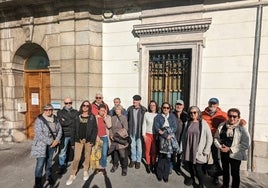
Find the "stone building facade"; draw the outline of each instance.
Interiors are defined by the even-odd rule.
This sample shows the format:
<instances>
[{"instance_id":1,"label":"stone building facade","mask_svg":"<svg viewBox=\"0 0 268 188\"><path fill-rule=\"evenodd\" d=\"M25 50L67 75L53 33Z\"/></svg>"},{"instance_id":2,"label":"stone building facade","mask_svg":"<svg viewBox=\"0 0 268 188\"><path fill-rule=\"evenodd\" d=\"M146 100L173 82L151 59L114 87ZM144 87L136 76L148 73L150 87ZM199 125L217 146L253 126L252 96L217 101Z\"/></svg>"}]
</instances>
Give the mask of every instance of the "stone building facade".
<instances>
[{"instance_id":1,"label":"stone building facade","mask_svg":"<svg viewBox=\"0 0 268 188\"><path fill-rule=\"evenodd\" d=\"M250 159L245 168L260 172L267 172L265 165L268 160L268 152L260 148L266 148L268 144L267 117L268 102L266 98L268 91L266 84L268 68L267 64L268 34L268 0L226 1L221 0L207 1L161 1L157 0L115 1L105 0L100 2L83 0L73 1L31 1L8 0L0 2L1 17L0 28L1 88L0 86L1 139L5 141L19 141L27 137L32 138L30 132L33 128L33 120L40 111L42 104L49 102L61 109L62 100L68 96L72 98L77 109L84 99L94 100L95 93L99 91L103 93L105 102L111 106L113 98L120 97L125 107L131 105L133 94L141 94L142 102L145 106L151 98L155 98L160 101L166 100L173 104L175 99L182 98L188 106L197 105L202 109L206 107L208 98L219 97L221 108L226 111L232 107L237 107L241 110L243 118L249 122L249 129L253 138L252 147L249 153ZM167 76L165 81L161 82L163 75ZM163 58L169 58L164 64ZM166 69L160 70L163 65Z\"/></svg>"}]
</instances>

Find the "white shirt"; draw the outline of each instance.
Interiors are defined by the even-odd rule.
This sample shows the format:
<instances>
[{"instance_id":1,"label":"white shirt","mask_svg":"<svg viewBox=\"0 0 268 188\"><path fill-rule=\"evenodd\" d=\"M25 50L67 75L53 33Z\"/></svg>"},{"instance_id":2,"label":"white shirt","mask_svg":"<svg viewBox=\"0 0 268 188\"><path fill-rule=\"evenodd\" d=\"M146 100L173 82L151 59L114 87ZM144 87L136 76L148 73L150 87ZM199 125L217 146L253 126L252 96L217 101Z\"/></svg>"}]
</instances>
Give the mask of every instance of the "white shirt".
<instances>
[{"instance_id":1,"label":"white shirt","mask_svg":"<svg viewBox=\"0 0 268 188\"><path fill-rule=\"evenodd\" d=\"M153 134L153 125L154 119L157 114L158 113L146 112L144 115L144 119L142 127L142 135L144 136L147 134L145 133Z\"/></svg>"}]
</instances>

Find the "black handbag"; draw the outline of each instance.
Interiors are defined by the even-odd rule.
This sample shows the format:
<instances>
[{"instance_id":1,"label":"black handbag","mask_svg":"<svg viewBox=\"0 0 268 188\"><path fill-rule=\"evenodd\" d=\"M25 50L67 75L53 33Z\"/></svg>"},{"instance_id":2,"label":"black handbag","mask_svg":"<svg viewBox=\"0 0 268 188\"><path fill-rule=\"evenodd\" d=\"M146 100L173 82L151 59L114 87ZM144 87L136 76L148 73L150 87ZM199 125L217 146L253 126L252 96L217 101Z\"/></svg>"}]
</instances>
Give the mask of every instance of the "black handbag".
<instances>
[{"instance_id":1,"label":"black handbag","mask_svg":"<svg viewBox=\"0 0 268 188\"><path fill-rule=\"evenodd\" d=\"M206 170L208 175L212 177L216 177L221 176L223 175L223 171L222 168L219 164L215 163L213 164L206 164Z\"/></svg>"}]
</instances>

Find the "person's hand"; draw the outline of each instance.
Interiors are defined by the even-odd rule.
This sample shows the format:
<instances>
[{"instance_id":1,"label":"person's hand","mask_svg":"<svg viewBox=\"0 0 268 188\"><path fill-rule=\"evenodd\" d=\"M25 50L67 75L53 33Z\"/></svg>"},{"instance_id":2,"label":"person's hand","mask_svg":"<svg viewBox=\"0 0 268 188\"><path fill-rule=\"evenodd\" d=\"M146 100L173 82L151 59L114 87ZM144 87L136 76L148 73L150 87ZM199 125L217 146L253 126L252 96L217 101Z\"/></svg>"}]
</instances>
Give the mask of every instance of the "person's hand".
<instances>
[{"instance_id":1,"label":"person's hand","mask_svg":"<svg viewBox=\"0 0 268 188\"><path fill-rule=\"evenodd\" d=\"M161 129L157 132L161 135L164 134L164 130L163 132Z\"/></svg>"},{"instance_id":2,"label":"person's hand","mask_svg":"<svg viewBox=\"0 0 268 188\"><path fill-rule=\"evenodd\" d=\"M244 126L245 126L247 122L243 119L240 119L239 125Z\"/></svg>"},{"instance_id":3,"label":"person's hand","mask_svg":"<svg viewBox=\"0 0 268 188\"><path fill-rule=\"evenodd\" d=\"M146 142L146 135L143 136L144 142Z\"/></svg>"},{"instance_id":4,"label":"person's hand","mask_svg":"<svg viewBox=\"0 0 268 188\"><path fill-rule=\"evenodd\" d=\"M168 135L167 138L169 140L173 137L170 135Z\"/></svg>"},{"instance_id":5,"label":"person's hand","mask_svg":"<svg viewBox=\"0 0 268 188\"><path fill-rule=\"evenodd\" d=\"M222 152L226 153L230 151L230 147L228 147L223 144L221 148L220 147L221 152Z\"/></svg>"},{"instance_id":6,"label":"person's hand","mask_svg":"<svg viewBox=\"0 0 268 188\"><path fill-rule=\"evenodd\" d=\"M54 140L51 145L51 148L53 148L58 145L59 142L56 140Z\"/></svg>"}]
</instances>

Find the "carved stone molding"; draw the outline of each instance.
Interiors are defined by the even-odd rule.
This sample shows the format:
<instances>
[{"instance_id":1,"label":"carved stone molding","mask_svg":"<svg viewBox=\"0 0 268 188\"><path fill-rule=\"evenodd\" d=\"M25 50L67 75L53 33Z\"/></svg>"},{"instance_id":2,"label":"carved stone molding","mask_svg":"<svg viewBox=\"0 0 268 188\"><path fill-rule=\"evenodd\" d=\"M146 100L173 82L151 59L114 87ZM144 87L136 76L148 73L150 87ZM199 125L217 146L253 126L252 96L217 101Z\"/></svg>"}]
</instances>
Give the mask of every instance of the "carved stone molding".
<instances>
[{"instance_id":1,"label":"carved stone molding","mask_svg":"<svg viewBox=\"0 0 268 188\"><path fill-rule=\"evenodd\" d=\"M60 73L61 72L60 67L61 69L60 65L50 65L49 68L50 73Z\"/></svg>"},{"instance_id":2,"label":"carved stone molding","mask_svg":"<svg viewBox=\"0 0 268 188\"><path fill-rule=\"evenodd\" d=\"M158 23L146 24L134 25L133 28L133 33L135 37L149 36L158 35L163 35L181 33L188 33L205 32L208 30L211 23L211 18L205 18L203 19L197 19L180 21L172 22Z\"/></svg>"},{"instance_id":3,"label":"carved stone molding","mask_svg":"<svg viewBox=\"0 0 268 188\"><path fill-rule=\"evenodd\" d=\"M22 18L21 21L21 25L26 38L26 41L24 42L31 42L32 40L33 35L34 23L34 19L31 15L31 17Z\"/></svg>"}]
</instances>

